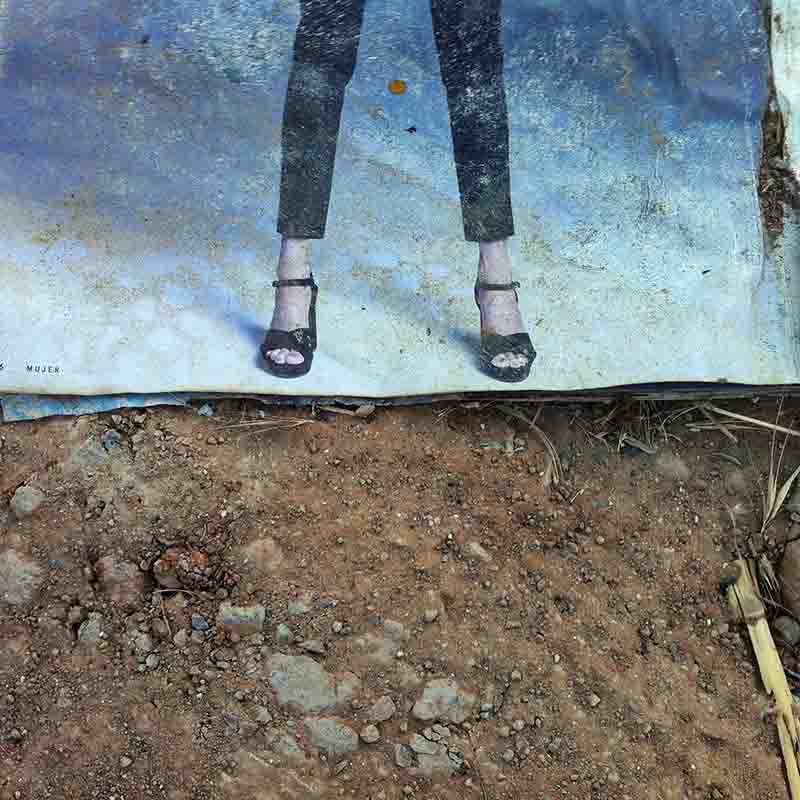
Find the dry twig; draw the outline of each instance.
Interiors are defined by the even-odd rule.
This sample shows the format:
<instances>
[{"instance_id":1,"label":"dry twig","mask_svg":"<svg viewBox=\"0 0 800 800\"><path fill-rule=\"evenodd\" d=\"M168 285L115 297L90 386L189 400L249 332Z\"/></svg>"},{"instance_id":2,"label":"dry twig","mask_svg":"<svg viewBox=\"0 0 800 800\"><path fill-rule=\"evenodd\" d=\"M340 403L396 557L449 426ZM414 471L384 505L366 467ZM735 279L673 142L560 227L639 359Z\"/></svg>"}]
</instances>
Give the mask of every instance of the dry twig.
<instances>
[{"instance_id":1,"label":"dry twig","mask_svg":"<svg viewBox=\"0 0 800 800\"><path fill-rule=\"evenodd\" d=\"M538 419L543 407L540 405L532 421L516 408L501 405L500 410L506 415L522 421L528 426L541 441L549 458L548 468L545 473L545 484L558 485L563 478L563 470L558 452L552 441L537 424Z\"/></svg>"}]
</instances>

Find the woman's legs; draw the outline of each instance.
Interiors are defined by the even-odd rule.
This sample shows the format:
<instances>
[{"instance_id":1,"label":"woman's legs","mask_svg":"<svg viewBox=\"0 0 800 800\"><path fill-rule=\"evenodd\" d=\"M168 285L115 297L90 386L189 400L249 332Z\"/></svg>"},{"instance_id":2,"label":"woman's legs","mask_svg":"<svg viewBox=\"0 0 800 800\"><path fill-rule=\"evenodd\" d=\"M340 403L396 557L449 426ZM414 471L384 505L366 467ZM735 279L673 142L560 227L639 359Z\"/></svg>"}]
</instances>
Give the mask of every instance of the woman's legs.
<instances>
[{"instance_id":1,"label":"woman's legs","mask_svg":"<svg viewBox=\"0 0 800 800\"><path fill-rule=\"evenodd\" d=\"M278 270L278 280L309 277L311 270L311 240L323 238L327 220L340 122L346 87L355 69L365 0L301 0L301 14L295 38L293 61L284 109L282 135L282 163L278 229L283 238ZM311 290L305 287L278 287L271 327L277 330L291 330L308 325L308 312ZM300 364L304 359L297 351L280 350L268 351L267 355L278 363Z\"/></svg>"},{"instance_id":2,"label":"woman's legs","mask_svg":"<svg viewBox=\"0 0 800 800\"><path fill-rule=\"evenodd\" d=\"M514 230L510 191L509 147L509 130L505 96L501 26L501 0L431 0L433 23L442 79L447 93L456 170L461 200L465 239L469 241L495 242L512 237Z\"/></svg>"},{"instance_id":3,"label":"woman's legs","mask_svg":"<svg viewBox=\"0 0 800 800\"><path fill-rule=\"evenodd\" d=\"M512 266L506 240L514 234L510 187L509 128L504 87L501 0L431 0L434 34L439 56L441 73L448 99L456 169L461 200L465 239L479 243L478 281L483 283L512 284ZM513 291L480 290L478 296L481 312L482 332L506 336L526 331ZM527 356L510 352L497 354L491 361L494 366L504 368L525 367Z\"/></svg>"}]
</instances>

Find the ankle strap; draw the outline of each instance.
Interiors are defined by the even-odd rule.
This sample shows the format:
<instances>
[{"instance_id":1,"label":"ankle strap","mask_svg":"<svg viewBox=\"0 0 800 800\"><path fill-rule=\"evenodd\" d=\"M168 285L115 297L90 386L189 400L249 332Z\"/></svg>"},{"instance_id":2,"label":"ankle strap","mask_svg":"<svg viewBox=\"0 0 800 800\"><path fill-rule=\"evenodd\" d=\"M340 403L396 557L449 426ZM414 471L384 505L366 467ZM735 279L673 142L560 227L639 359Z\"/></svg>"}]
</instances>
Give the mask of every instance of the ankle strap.
<instances>
[{"instance_id":1,"label":"ankle strap","mask_svg":"<svg viewBox=\"0 0 800 800\"><path fill-rule=\"evenodd\" d=\"M505 284L487 283L478 281L476 284L476 290L493 291L508 291L520 288L520 283L515 281Z\"/></svg>"},{"instance_id":2,"label":"ankle strap","mask_svg":"<svg viewBox=\"0 0 800 800\"><path fill-rule=\"evenodd\" d=\"M285 287L306 287L317 288L312 273L308 278L296 279L276 280L271 283L274 288Z\"/></svg>"}]
</instances>

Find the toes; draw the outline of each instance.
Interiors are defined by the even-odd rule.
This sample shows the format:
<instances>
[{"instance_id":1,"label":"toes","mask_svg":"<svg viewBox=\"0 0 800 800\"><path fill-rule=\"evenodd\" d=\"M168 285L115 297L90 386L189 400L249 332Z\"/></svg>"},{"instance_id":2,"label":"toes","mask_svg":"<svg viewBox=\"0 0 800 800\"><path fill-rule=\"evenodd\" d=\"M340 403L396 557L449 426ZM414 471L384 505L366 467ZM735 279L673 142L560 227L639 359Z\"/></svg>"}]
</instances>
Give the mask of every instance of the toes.
<instances>
[{"instance_id":1,"label":"toes","mask_svg":"<svg viewBox=\"0 0 800 800\"><path fill-rule=\"evenodd\" d=\"M268 351L267 354L272 361L278 364L282 364L286 363L286 359L287 351L283 349Z\"/></svg>"},{"instance_id":2,"label":"toes","mask_svg":"<svg viewBox=\"0 0 800 800\"><path fill-rule=\"evenodd\" d=\"M301 365L304 361L304 357L299 353L295 351L287 351L286 359L286 363L292 365Z\"/></svg>"},{"instance_id":3,"label":"toes","mask_svg":"<svg viewBox=\"0 0 800 800\"><path fill-rule=\"evenodd\" d=\"M498 368L505 369L517 369L525 367L527 365L528 361L527 357L523 355L514 353L500 353L491 360L492 365Z\"/></svg>"},{"instance_id":4,"label":"toes","mask_svg":"<svg viewBox=\"0 0 800 800\"><path fill-rule=\"evenodd\" d=\"M296 351L283 348L279 349L267 351L267 355L274 363L282 365L290 365L294 366L302 364L304 360L304 357Z\"/></svg>"}]
</instances>

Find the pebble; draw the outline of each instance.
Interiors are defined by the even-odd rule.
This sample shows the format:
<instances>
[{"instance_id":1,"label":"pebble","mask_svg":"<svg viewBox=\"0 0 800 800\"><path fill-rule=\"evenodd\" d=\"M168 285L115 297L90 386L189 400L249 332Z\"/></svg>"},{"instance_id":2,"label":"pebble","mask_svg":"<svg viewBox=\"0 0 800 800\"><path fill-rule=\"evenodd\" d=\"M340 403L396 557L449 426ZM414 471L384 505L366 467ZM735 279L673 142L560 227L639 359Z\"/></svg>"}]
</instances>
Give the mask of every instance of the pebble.
<instances>
[{"instance_id":1,"label":"pebble","mask_svg":"<svg viewBox=\"0 0 800 800\"><path fill-rule=\"evenodd\" d=\"M514 761L515 755L513 749L507 749L502 753L501 757L503 761L510 764Z\"/></svg>"},{"instance_id":2,"label":"pebble","mask_svg":"<svg viewBox=\"0 0 800 800\"><path fill-rule=\"evenodd\" d=\"M476 697L462 689L455 683L445 679L438 679L429 682L424 689L422 697L413 705L412 714L415 719L422 721L430 721L434 720L456 724L461 724L470 716L477 702Z\"/></svg>"},{"instance_id":3,"label":"pebble","mask_svg":"<svg viewBox=\"0 0 800 800\"><path fill-rule=\"evenodd\" d=\"M512 725L513 729L517 732L521 732L525 729L526 725L525 721L519 719L514 721Z\"/></svg>"},{"instance_id":4,"label":"pebble","mask_svg":"<svg viewBox=\"0 0 800 800\"><path fill-rule=\"evenodd\" d=\"M499 737L505 739L511 737L511 729L508 725L504 725L499 728L498 733Z\"/></svg>"},{"instance_id":5,"label":"pebble","mask_svg":"<svg viewBox=\"0 0 800 800\"><path fill-rule=\"evenodd\" d=\"M145 663L148 669L155 670L159 666L160 662L160 655L152 653L147 656Z\"/></svg>"},{"instance_id":6,"label":"pebble","mask_svg":"<svg viewBox=\"0 0 800 800\"><path fill-rule=\"evenodd\" d=\"M204 616L194 612L191 616L191 628L196 631L205 632L209 630L211 626Z\"/></svg>"},{"instance_id":7,"label":"pebble","mask_svg":"<svg viewBox=\"0 0 800 800\"><path fill-rule=\"evenodd\" d=\"M472 541L467 546L467 550L469 554L485 562L490 562L492 558L491 554L479 543L476 541Z\"/></svg>"},{"instance_id":8,"label":"pebble","mask_svg":"<svg viewBox=\"0 0 800 800\"><path fill-rule=\"evenodd\" d=\"M119 760L120 766L123 768L128 768L133 764L133 760L127 756L122 756Z\"/></svg>"},{"instance_id":9,"label":"pebble","mask_svg":"<svg viewBox=\"0 0 800 800\"><path fill-rule=\"evenodd\" d=\"M122 442L122 437L120 433L113 429L107 429L101 437L101 443L105 450L109 452L119 447Z\"/></svg>"},{"instance_id":10,"label":"pebble","mask_svg":"<svg viewBox=\"0 0 800 800\"><path fill-rule=\"evenodd\" d=\"M255 716L257 722L263 724L268 724L273 721L273 717L266 706L256 706L256 712Z\"/></svg>"},{"instance_id":11,"label":"pebble","mask_svg":"<svg viewBox=\"0 0 800 800\"><path fill-rule=\"evenodd\" d=\"M792 618L787 616L779 616L772 622L772 628L778 635L789 647L793 647L800 642L800 624Z\"/></svg>"},{"instance_id":12,"label":"pebble","mask_svg":"<svg viewBox=\"0 0 800 800\"><path fill-rule=\"evenodd\" d=\"M510 676L512 681L517 682L521 681L523 677L521 672L519 670L516 670L512 671L511 676Z\"/></svg>"},{"instance_id":13,"label":"pebble","mask_svg":"<svg viewBox=\"0 0 800 800\"><path fill-rule=\"evenodd\" d=\"M233 632L241 636L246 636L256 633L260 633L263 629L266 617L266 608L262 605L236 606L227 601L223 601L220 605L217 616L217 626L229 633Z\"/></svg>"},{"instance_id":14,"label":"pebble","mask_svg":"<svg viewBox=\"0 0 800 800\"><path fill-rule=\"evenodd\" d=\"M0 552L0 606L4 605L19 606L25 605L32 600L35 592L43 579L42 570L37 564L10 548Z\"/></svg>"},{"instance_id":15,"label":"pebble","mask_svg":"<svg viewBox=\"0 0 800 800\"><path fill-rule=\"evenodd\" d=\"M45 494L37 488L32 486L21 486L15 492L10 501L10 508L14 515L18 519L22 519L32 514L45 502L46 498Z\"/></svg>"},{"instance_id":16,"label":"pebble","mask_svg":"<svg viewBox=\"0 0 800 800\"><path fill-rule=\"evenodd\" d=\"M596 693L591 693L588 699L588 703L591 708L597 707L601 703L601 699Z\"/></svg>"},{"instance_id":17,"label":"pebble","mask_svg":"<svg viewBox=\"0 0 800 800\"><path fill-rule=\"evenodd\" d=\"M339 755L354 752L358 749L359 743L358 735L349 727L338 720L331 718L306 718L304 722L305 727L308 732L311 743L316 749L331 755Z\"/></svg>"},{"instance_id":18,"label":"pebble","mask_svg":"<svg viewBox=\"0 0 800 800\"><path fill-rule=\"evenodd\" d=\"M294 635L289 626L282 622L277 628L276 633L276 641L279 646L287 646L293 643L294 639Z\"/></svg>"},{"instance_id":19,"label":"pebble","mask_svg":"<svg viewBox=\"0 0 800 800\"><path fill-rule=\"evenodd\" d=\"M424 615L424 619L426 623L430 624L436 621L439 617L440 613L439 609L435 608L430 608L425 610Z\"/></svg>"},{"instance_id":20,"label":"pebble","mask_svg":"<svg viewBox=\"0 0 800 800\"><path fill-rule=\"evenodd\" d=\"M396 705L389 696L383 696L372 706L367 715L369 720L373 722L385 722L391 719L397 711Z\"/></svg>"},{"instance_id":21,"label":"pebble","mask_svg":"<svg viewBox=\"0 0 800 800\"><path fill-rule=\"evenodd\" d=\"M78 633L78 640L89 643L95 643L106 637L106 621L102 614L98 612L90 612L87 618L80 626Z\"/></svg>"},{"instance_id":22,"label":"pebble","mask_svg":"<svg viewBox=\"0 0 800 800\"><path fill-rule=\"evenodd\" d=\"M308 640L299 644L298 647L302 650L319 655L326 655L326 649L324 643L319 640Z\"/></svg>"},{"instance_id":23,"label":"pebble","mask_svg":"<svg viewBox=\"0 0 800 800\"><path fill-rule=\"evenodd\" d=\"M396 744L394 752L395 760L396 765L401 768L409 768L413 766L414 762L414 757L410 748L402 744Z\"/></svg>"},{"instance_id":24,"label":"pebble","mask_svg":"<svg viewBox=\"0 0 800 800\"><path fill-rule=\"evenodd\" d=\"M373 723L363 728L360 734L361 740L368 744L374 744L380 740L380 733L378 728Z\"/></svg>"},{"instance_id":25,"label":"pebble","mask_svg":"<svg viewBox=\"0 0 800 800\"><path fill-rule=\"evenodd\" d=\"M288 614L291 616L300 616L309 613L312 608L312 597L307 594L301 597L288 601Z\"/></svg>"},{"instance_id":26,"label":"pebble","mask_svg":"<svg viewBox=\"0 0 800 800\"><path fill-rule=\"evenodd\" d=\"M135 635L133 642L135 651L138 655L146 655L155 649L155 642L150 634L141 632Z\"/></svg>"},{"instance_id":27,"label":"pebble","mask_svg":"<svg viewBox=\"0 0 800 800\"><path fill-rule=\"evenodd\" d=\"M359 678L349 673L334 676L329 673L315 660L307 656L295 656L275 654L267 661L266 668L270 683L280 705L296 706L309 714L329 710L350 701L360 686Z\"/></svg>"},{"instance_id":28,"label":"pebble","mask_svg":"<svg viewBox=\"0 0 800 800\"><path fill-rule=\"evenodd\" d=\"M439 752L439 744L430 741L419 734L413 734L410 739L409 745L413 751L418 754L423 754L434 755Z\"/></svg>"}]
</instances>

